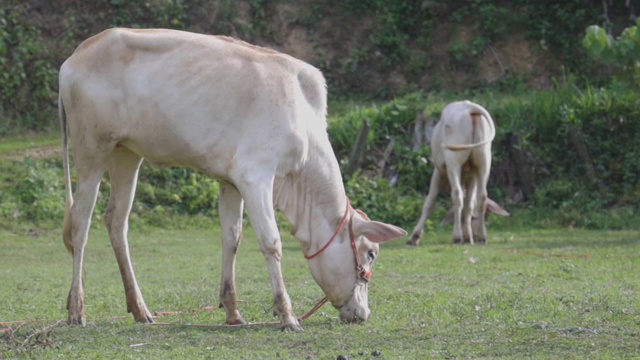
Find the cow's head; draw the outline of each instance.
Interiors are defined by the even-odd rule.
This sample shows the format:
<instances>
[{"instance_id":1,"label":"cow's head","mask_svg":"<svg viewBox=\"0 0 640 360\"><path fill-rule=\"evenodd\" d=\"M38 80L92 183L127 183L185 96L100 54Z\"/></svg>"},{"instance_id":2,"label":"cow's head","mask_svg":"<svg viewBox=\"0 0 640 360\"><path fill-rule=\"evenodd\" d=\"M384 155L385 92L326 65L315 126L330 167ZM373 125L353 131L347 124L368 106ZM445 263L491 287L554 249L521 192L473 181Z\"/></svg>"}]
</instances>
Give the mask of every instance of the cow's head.
<instances>
[{"instance_id":1,"label":"cow's head","mask_svg":"<svg viewBox=\"0 0 640 360\"><path fill-rule=\"evenodd\" d=\"M366 321L370 314L368 303L368 284L371 278L372 268L379 254L379 244L391 240L406 236L406 231L396 226L369 220L366 214L358 210L354 210L349 207L348 212L336 233L331 245L308 260L313 277L320 286L333 306L340 311L340 320L347 322Z\"/></svg>"}]
</instances>

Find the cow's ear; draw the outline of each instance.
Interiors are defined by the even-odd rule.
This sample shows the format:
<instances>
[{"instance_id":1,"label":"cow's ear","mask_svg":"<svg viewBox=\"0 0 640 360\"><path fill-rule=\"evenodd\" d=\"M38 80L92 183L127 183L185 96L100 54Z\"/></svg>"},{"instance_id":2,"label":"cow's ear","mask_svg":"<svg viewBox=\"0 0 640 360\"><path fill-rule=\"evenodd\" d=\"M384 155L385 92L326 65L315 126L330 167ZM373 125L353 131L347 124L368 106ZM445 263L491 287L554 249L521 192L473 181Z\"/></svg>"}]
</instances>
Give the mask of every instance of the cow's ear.
<instances>
[{"instance_id":1,"label":"cow's ear","mask_svg":"<svg viewBox=\"0 0 640 360\"><path fill-rule=\"evenodd\" d=\"M496 202L488 198L487 197L486 206L487 211L491 212L497 215L506 217L510 216L510 214L496 203Z\"/></svg>"},{"instance_id":2,"label":"cow's ear","mask_svg":"<svg viewBox=\"0 0 640 360\"><path fill-rule=\"evenodd\" d=\"M384 223L376 221L370 221L357 217L353 217L353 228L355 236L364 235L371 241L377 243L381 243L407 236L407 232L403 229L394 225Z\"/></svg>"}]
</instances>

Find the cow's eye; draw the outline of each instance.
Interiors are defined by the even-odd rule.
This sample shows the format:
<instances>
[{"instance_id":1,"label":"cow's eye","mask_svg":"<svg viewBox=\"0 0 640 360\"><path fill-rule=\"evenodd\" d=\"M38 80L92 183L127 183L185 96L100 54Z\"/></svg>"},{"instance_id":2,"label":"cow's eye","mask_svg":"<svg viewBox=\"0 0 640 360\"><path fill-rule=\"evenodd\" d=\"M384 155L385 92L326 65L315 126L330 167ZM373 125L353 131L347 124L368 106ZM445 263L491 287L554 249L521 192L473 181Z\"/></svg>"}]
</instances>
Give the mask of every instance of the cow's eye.
<instances>
[{"instance_id":1,"label":"cow's eye","mask_svg":"<svg viewBox=\"0 0 640 360\"><path fill-rule=\"evenodd\" d=\"M377 253L375 250L369 250L368 252L368 256L371 261L374 261L376 259Z\"/></svg>"}]
</instances>

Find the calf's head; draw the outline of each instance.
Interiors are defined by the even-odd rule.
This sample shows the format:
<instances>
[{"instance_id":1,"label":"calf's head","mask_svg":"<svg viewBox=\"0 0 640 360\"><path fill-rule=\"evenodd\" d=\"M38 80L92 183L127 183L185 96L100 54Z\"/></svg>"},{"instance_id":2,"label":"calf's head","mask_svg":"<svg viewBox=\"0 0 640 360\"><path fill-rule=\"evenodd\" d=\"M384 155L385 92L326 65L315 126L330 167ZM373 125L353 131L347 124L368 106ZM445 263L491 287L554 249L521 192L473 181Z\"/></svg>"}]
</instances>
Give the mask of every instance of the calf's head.
<instances>
[{"instance_id":1,"label":"calf's head","mask_svg":"<svg viewBox=\"0 0 640 360\"><path fill-rule=\"evenodd\" d=\"M334 307L339 310L341 320L348 323L368 320L370 313L368 302L368 284L371 279L372 269L379 253L379 244L391 240L406 236L406 231L396 226L375 221L370 221L364 213L358 210L350 210L349 216L345 218L344 226L337 231L335 240L321 253L309 260L309 265L312 275Z\"/></svg>"}]
</instances>

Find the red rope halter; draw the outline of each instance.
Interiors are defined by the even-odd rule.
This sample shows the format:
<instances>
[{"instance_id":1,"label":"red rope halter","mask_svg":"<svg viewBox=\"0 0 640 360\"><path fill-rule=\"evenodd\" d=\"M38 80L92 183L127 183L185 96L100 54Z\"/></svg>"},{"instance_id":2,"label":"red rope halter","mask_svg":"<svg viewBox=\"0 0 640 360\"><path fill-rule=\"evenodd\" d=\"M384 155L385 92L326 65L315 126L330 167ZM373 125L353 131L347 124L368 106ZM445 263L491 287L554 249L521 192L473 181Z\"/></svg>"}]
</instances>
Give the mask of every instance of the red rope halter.
<instances>
[{"instance_id":1,"label":"red rope halter","mask_svg":"<svg viewBox=\"0 0 640 360\"><path fill-rule=\"evenodd\" d=\"M312 259L321 253L330 245L340 232L344 226L349 215L352 211L350 210L352 210L349 199L347 198L346 204L346 208L345 213L338 227L331 238L330 239L323 247L313 254L311 255L305 255L305 258L308 260Z\"/></svg>"}]
</instances>

